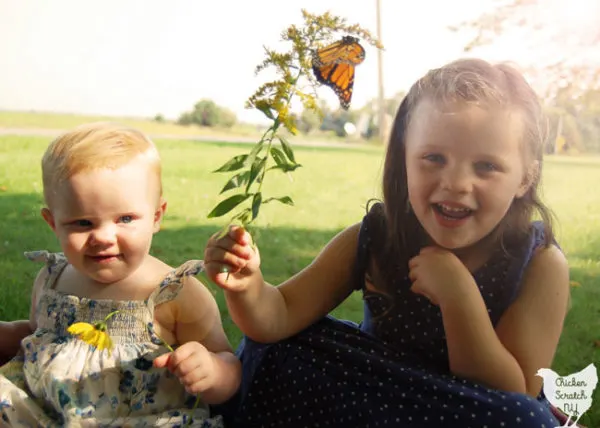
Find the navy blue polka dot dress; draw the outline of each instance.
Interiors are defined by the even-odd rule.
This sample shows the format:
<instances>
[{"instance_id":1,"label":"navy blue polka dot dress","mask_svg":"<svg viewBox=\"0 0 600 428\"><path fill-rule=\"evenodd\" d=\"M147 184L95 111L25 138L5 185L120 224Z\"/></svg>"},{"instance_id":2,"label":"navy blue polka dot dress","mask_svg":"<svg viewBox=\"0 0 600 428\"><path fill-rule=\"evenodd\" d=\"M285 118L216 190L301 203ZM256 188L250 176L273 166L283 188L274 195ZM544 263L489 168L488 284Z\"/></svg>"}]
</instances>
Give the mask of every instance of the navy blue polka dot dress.
<instances>
[{"instance_id":1,"label":"navy blue polka dot dress","mask_svg":"<svg viewBox=\"0 0 600 428\"><path fill-rule=\"evenodd\" d=\"M406 278L399 278L395 287L397 294L394 304L365 288L364 273L370 240L367 222L363 221L360 233L356 272L360 279L365 305L364 321L359 325L328 316L293 337L274 344L259 344L246 337L237 351L243 365L243 382L237 397L229 403L225 411L227 427L426 427L497 428L504 427L551 428L559 425L550 411L547 401L522 394L502 392L452 376L449 372L447 350L440 310L426 299L410 291L410 281ZM543 243L543 225L533 222L528 243L510 256L501 251L474 274L494 325L518 292L518 284L535 248Z\"/></svg>"}]
</instances>

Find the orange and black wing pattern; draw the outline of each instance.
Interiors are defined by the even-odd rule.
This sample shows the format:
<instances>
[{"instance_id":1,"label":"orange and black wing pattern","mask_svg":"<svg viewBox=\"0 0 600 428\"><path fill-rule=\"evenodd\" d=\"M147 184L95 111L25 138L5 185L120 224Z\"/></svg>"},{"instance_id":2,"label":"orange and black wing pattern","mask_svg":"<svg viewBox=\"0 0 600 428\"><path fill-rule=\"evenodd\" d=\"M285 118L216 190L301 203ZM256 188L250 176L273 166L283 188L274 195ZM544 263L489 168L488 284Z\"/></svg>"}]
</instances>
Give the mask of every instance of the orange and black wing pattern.
<instances>
[{"instance_id":1,"label":"orange and black wing pattern","mask_svg":"<svg viewBox=\"0 0 600 428\"><path fill-rule=\"evenodd\" d=\"M333 64L317 67L313 66L313 71L318 81L321 83L331 87L339 98L340 104L346 110L349 108L352 96L355 72L353 66L345 63Z\"/></svg>"},{"instance_id":2,"label":"orange and black wing pattern","mask_svg":"<svg viewBox=\"0 0 600 428\"><path fill-rule=\"evenodd\" d=\"M348 109L351 101L354 81L355 70L355 66L363 62L365 57L365 49L359 44L358 39L350 36L346 36L339 40L329 45L314 52L312 60L312 66L314 75L319 82L332 88L338 97L342 108Z\"/></svg>"}]
</instances>

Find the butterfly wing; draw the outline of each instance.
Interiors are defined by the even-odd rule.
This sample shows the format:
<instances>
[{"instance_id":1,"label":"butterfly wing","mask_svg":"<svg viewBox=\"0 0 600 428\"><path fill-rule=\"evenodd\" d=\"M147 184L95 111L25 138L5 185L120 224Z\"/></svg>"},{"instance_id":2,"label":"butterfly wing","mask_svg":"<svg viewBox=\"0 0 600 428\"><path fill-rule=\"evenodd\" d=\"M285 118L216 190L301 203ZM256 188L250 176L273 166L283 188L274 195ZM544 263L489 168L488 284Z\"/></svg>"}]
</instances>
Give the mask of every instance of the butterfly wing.
<instances>
[{"instance_id":1,"label":"butterfly wing","mask_svg":"<svg viewBox=\"0 0 600 428\"><path fill-rule=\"evenodd\" d=\"M323 48L317 50L313 52L312 65L315 76L319 82L332 88L338 97L342 108L348 109L352 96L355 71L355 66L363 62L365 57L365 51L356 37L346 36L341 39Z\"/></svg>"},{"instance_id":2,"label":"butterfly wing","mask_svg":"<svg viewBox=\"0 0 600 428\"><path fill-rule=\"evenodd\" d=\"M322 66L332 64L346 63L354 65L357 65L363 62L365 57L365 51L356 38L350 36L346 36L339 40L323 48L316 50L313 55L313 64L317 66Z\"/></svg>"},{"instance_id":3,"label":"butterfly wing","mask_svg":"<svg viewBox=\"0 0 600 428\"><path fill-rule=\"evenodd\" d=\"M343 109L348 109L351 101L353 89L355 67L348 63L333 63L328 65L320 66L313 65L313 71L318 81L332 88L338 97L338 98Z\"/></svg>"}]
</instances>

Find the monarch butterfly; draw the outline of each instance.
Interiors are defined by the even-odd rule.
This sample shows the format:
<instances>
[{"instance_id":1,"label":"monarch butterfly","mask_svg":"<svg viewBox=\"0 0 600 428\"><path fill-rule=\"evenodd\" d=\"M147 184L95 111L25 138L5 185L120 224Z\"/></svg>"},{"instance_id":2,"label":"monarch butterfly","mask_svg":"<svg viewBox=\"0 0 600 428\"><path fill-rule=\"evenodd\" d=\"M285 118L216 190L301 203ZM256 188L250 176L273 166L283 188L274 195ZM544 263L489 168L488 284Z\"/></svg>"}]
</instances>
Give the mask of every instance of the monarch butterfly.
<instances>
[{"instance_id":1,"label":"monarch butterfly","mask_svg":"<svg viewBox=\"0 0 600 428\"><path fill-rule=\"evenodd\" d=\"M342 108L348 109L352 96L355 70L355 66L363 62L365 57L365 51L356 38L351 36L344 36L343 38L323 48L314 51L312 59L312 69L318 82L331 87L335 92L339 99Z\"/></svg>"}]
</instances>

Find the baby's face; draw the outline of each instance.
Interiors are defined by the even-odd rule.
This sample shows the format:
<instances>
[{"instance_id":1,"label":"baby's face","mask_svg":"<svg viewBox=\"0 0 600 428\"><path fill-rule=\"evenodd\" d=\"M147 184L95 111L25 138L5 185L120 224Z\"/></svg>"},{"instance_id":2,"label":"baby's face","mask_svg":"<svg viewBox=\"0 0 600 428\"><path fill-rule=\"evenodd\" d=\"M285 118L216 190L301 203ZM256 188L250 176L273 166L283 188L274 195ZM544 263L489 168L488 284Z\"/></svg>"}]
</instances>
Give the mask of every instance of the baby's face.
<instances>
[{"instance_id":1,"label":"baby's face","mask_svg":"<svg viewBox=\"0 0 600 428\"><path fill-rule=\"evenodd\" d=\"M59 185L52 197L50 210L43 215L58 236L63 251L71 264L82 273L100 283L111 284L126 278L140 266L149 252L153 235L158 229L164 208L161 204L158 190L159 182L157 176L142 159L136 159L117 169L99 169L78 173Z\"/></svg>"}]
</instances>

